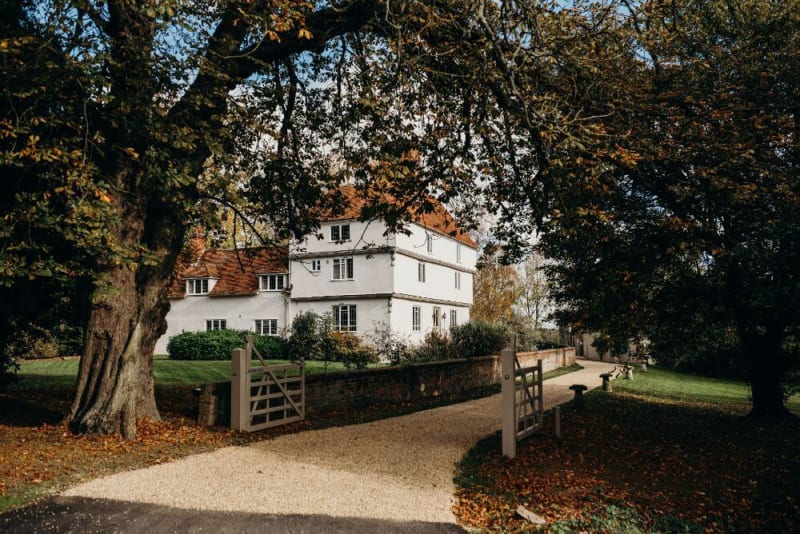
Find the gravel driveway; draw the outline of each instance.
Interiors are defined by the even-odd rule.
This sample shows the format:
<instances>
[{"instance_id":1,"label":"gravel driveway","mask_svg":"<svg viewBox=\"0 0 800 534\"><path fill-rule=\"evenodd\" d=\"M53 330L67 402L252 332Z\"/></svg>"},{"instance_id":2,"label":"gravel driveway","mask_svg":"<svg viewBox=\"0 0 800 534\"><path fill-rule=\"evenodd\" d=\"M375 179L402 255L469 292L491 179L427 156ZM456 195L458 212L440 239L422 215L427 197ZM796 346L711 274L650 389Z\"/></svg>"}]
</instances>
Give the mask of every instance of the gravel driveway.
<instances>
[{"instance_id":1,"label":"gravel driveway","mask_svg":"<svg viewBox=\"0 0 800 534\"><path fill-rule=\"evenodd\" d=\"M456 465L477 440L500 429L500 394L491 397L364 424L297 433L242 447L229 447L169 463L98 479L69 489L63 496L117 500L205 511L320 516L410 522L455 523L451 509L454 490L453 479ZM568 401L573 394L566 388L575 382L596 388L600 383L599 374L611 369L611 364L583 361L584 370L545 381L544 392L546 408Z\"/></svg>"}]
</instances>

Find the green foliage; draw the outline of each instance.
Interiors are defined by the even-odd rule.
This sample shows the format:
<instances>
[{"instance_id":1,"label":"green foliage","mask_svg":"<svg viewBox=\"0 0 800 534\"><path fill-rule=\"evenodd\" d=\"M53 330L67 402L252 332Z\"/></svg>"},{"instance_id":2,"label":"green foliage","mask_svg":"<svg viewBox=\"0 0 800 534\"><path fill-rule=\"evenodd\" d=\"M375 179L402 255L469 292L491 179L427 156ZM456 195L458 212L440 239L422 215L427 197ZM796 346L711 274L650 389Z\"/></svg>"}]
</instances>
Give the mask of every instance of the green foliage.
<instances>
[{"instance_id":1,"label":"green foliage","mask_svg":"<svg viewBox=\"0 0 800 534\"><path fill-rule=\"evenodd\" d=\"M246 336L253 335L252 332L236 330L216 330L203 332L186 332L170 338L167 348L171 360L229 360L234 349L246 347ZM265 359L281 359L285 357L286 351L285 341L280 338L268 336L255 336L254 344L256 348Z\"/></svg>"},{"instance_id":2,"label":"green foliage","mask_svg":"<svg viewBox=\"0 0 800 534\"><path fill-rule=\"evenodd\" d=\"M413 349L409 342L394 332L388 324L380 324L370 335L370 344L380 358L393 364L398 364L412 358Z\"/></svg>"},{"instance_id":3,"label":"green foliage","mask_svg":"<svg viewBox=\"0 0 800 534\"><path fill-rule=\"evenodd\" d=\"M26 359L40 359L53 358L60 355L60 346L58 341L55 337L52 332L33 323L23 325L16 325L14 338L5 344L4 352L13 359L21 360Z\"/></svg>"},{"instance_id":4,"label":"green foliage","mask_svg":"<svg viewBox=\"0 0 800 534\"><path fill-rule=\"evenodd\" d=\"M256 335L254 339L254 345L264 359L272 360L273 359L282 359L287 358L291 359L287 351L287 342L282 338L274 336L262 336ZM251 335L253 334L245 331L245 335Z\"/></svg>"},{"instance_id":5,"label":"green foliage","mask_svg":"<svg viewBox=\"0 0 800 534\"><path fill-rule=\"evenodd\" d=\"M493 323L482 321L472 321L467 323L453 327L450 332L451 346L450 350L455 357L468 358L477 356L497 354L502 348L508 344L508 329L502 323Z\"/></svg>"},{"instance_id":6,"label":"green foliage","mask_svg":"<svg viewBox=\"0 0 800 534\"><path fill-rule=\"evenodd\" d=\"M516 347L518 351L530 351L550 349L563 347L557 330L537 328L534 322L527 317L516 314L508 326L509 332L516 336Z\"/></svg>"},{"instance_id":7,"label":"green foliage","mask_svg":"<svg viewBox=\"0 0 800 534\"><path fill-rule=\"evenodd\" d=\"M185 332L169 339L167 350L170 358L177 360L223 360L230 359L232 350L244 347L244 339L242 332L233 330L215 330L204 332Z\"/></svg>"},{"instance_id":8,"label":"green foliage","mask_svg":"<svg viewBox=\"0 0 800 534\"><path fill-rule=\"evenodd\" d=\"M359 338L353 334L348 332L340 332L329 330L324 335L323 344L329 349L328 356L330 360L341 362L347 370L353 367L360 369L366 368L371 363L377 363L379 359L377 354L369 347L363 344Z\"/></svg>"},{"instance_id":9,"label":"green foliage","mask_svg":"<svg viewBox=\"0 0 800 534\"><path fill-rule=\"evenodd\" d=\"M291 333L287 341L287 354L293 359L304 359L308 360L329 359L325 357L326 353L320 343L325 336L320 336L320 331L327 331L327 326L320 315L310 311L297 314L292 322Z\"/></svg>"},{"instance_id":10,"label":"green foliage","mask_svg":"<svg viewBox=\"0 0 800 534\"><path fill-rule=\"evenodd\" d=\"M622 534L645 534L643 520L636 510L631 508L609 505L595 513L589 515L585 515L575 519L558 521L549 526L548 531L553 534L566 534L578 531L595 532L612 532Z\"/></svg>"},{"instance_id":11,"label":"green foliage","mask_svg":"<svg viewBox=\"0 0 800 534\"><path fill-rule=\"evenodd\" d=\"M413 348L411 354L411 362L425 362L445 360L453 358L453 346L449 337L445 334L438 330L434 329L427 333L422 343Z\"/></svg>"},{"instance_id":12,"label":"green foliage","mask_svg":"<svg viewBox=\"0 0 800 534\"><path fill-rule=\"evenodd\" d=\"M287 355L293 359L305 358L306 360L339 361L348 369L352 367L360 369L378 361L378 355L370 348L363 344L359 338L350 332L339 332L332 329L331 315L320 315L309 311L297 315L292 324L292 332L287 342L286 351Z\"/></svg>"},{"instance_id":13,"label":"green foliage","mask_svg":"<svg viewBox=\"0 0 800 534\"><path fill-rule=\"evenodd\" d=\"M0 386L15 381L20 367L19 363L16 359L5 353L0 353Z\"/></svg>"},{"instance_id":14,"label":"green foliage","mask_svg":"<svg viewBox=\"0 0 800 534\"><path fill-rule=\"evenodd\" d=\"M699 534L704 531L700 526L673 516L659 516L653 520L652 526L648 528L644 519L635 509L623 506L607 505L601 509L574 519L557 521L549 526L547 531L551 534L570 534L574 532L610 532L624 534Z\"/></svg>"}]
</instances>

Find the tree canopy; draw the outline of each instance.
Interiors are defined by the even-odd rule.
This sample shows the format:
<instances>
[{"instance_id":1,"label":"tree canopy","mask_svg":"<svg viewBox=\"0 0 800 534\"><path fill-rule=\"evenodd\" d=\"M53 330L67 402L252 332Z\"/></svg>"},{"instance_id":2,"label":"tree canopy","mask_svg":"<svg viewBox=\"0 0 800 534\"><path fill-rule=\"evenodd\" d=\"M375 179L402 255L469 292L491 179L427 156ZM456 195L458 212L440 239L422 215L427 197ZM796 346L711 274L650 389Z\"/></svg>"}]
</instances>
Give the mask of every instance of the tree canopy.
<instances>
[{"instance_id":1,"label":"tree canopy","mask_svg":"<svg viewBox=\"0 0 800 534\"><path fill-rule=\"evenodd\" d=\"M397 203L368 205L363 217L383 216L392 230L401 228L409 204L425 210L432 195L445 202L457 200L462 219L481 205L495 214L512 256L529 246L520 238L539 230L543 255L559 260L551 272L570 321L624 338L692 327L684 310L694 302L706 325L733 334L754 374L754 404L768 414L778 411L773 392L786 366L784 346L797 330L797 101L797 1L746 0L607 2L512 0L341 0L337 1L263 0L122 2L117 0L2 1L0 163L8 193L0 201L0 271L7 296L28 284L75 280L86 309L86 335L76 395L69 418L75 430L135 435L136 418L157 416L152 385L152 350L165 328L168 284L188 229L201 221L213 226L219 204L272 229L271 239L282 240L316 231L320 208L336 209L340 201L332 191L345 180Z\"/></svg>"},{"instance_id":2,"label":"tree canopy","mask_svg":"<svg viewBox=\"0 0 800 534\"><path fill-rule=\"evenodd\" d=\"M623 139L631 158L599 163L570 187L560 188L559 198L553 198L541 250L562 262L550 269L558 282L560 302L566 306L565 319L585 328L598 329L610 335L618 347L625 347L629 338L647 336L663 362L679 362L686 359L723 357L725 367L734 366L750 374L755 416L774 417L784 414L779 384L787 370L797 366L796 338L799 322L800 225L798 165L799 83L797 70L800 6L796 1L772 2L755 0L698 2L645 2L634 7L627 23L636 54L628 71L626 106L604 123L609 134Z\"/></svg>"}]
</instances>

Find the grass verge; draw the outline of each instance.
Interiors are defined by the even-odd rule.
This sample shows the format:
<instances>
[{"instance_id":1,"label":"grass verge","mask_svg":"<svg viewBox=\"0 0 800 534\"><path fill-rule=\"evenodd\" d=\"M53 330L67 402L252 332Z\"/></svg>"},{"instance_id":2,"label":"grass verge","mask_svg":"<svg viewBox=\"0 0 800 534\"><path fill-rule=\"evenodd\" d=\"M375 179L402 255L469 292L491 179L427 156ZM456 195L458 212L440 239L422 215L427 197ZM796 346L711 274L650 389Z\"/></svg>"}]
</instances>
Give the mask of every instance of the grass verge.
<instances>
[{"instance_id":1,"label":"grass verge","mask_svg":"<svg viewBox=\"0 0 800 534\"><path fill-rule=\"evenodd\" d=\"M170 386L193 386L210 383L229 381L231 377L231 364L230 360L216 361L189 361L171 360L163 356L156 356L153 363L154 380L157 385ZM22 363L19 375L20 380L12 386L12 390L27 389L46 389L59 386L74 387L77 379L78 365L78 357L71 358L59 358L44 360L31 360ZM309 360L305 362L307 375L343 371L346 367L340 362L328 362ZM287 363L283 360L267 360L271 364Z\"/></svg>"},{"instance_id":2,"label":"grass verge","mask_svg":"<svg viewBox=\"0 0 800 534\"><path fill-rule=\"evenodd\" d=\"M735 382L710 380L668 372L638 373L633 382L616 380L613 395L595 391L587 395L585 411L567 409L562 412L563 439L554 438L552 414L546 416L544 430L521 443L515 461L502 458L497 434L482 441L463 459L456 481L458 502L454 510L462 525L485 532L518 532L535 530L514 513L520 504L549 521L542 530L550 532L787 532L800 531L800 453L795 445L800 437L800 424L797 420L774 425L760 425L742 416L749 412L747 387Z\"/></svg>"}]
</instances>

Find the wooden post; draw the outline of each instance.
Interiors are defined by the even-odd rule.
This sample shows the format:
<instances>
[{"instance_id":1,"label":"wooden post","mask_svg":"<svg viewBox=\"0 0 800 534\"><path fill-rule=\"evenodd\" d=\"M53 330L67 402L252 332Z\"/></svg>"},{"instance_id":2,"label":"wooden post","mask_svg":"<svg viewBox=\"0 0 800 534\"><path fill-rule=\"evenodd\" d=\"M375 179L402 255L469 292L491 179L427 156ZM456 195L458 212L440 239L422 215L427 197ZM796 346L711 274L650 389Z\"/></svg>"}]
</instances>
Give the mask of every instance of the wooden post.
<instances>
[{"instance_id":1,"label":"wooden post","mask_svg":"<svg viewBox=\"0 0 800 534\"><path fill-rule=\"evenodd\" d=\"M502 399L502 454L510 459L514 459L516 455L517 436L516 391L515 358L515 351L511 348L506 348L501 351L501 359L502 385L501 389Z\"/></svg>"},{"instance_id":2,"label":"wooden post","mask_svg":"<svg viewBox=\"0 0 800 534\"><path fill-rule=\"evenodd\" d=\"M234 349L232 353L231 403L231 428L235 430L244 431L248 431L249 413L249 379L248 370L250 362L244 349Z\"/></svg>"},{"instance_id":3,"label":"wooden post","mask_svg":"<svg viewBox=\"0 0 800 534\"><path fill-rule=\"evenodd\" d=\"M561 410L560 406L556 406L554 411L555 421L555 434L556 438L561 439L562 435L561 430Z\"/></svg>"}]
</instances>

